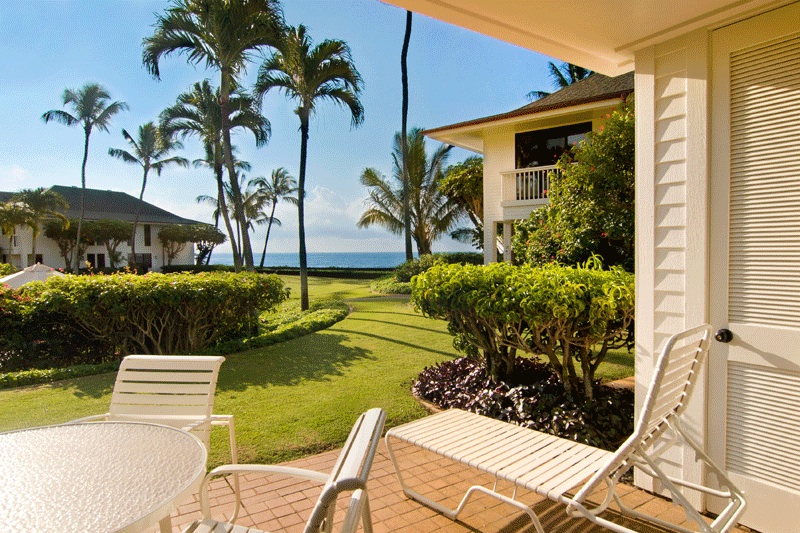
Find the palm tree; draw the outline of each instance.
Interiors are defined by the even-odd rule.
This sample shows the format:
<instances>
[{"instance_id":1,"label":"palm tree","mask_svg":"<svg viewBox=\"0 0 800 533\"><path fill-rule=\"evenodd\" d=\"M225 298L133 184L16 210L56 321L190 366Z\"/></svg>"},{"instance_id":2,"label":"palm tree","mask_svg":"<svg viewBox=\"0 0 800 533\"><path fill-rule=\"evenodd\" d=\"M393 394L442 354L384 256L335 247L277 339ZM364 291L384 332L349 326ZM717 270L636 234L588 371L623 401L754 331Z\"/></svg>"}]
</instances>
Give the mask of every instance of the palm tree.
<instances>
[{"instance_id":1,"label":"palm tree","mask_svg":"<svg viewBox=\"0 0 800 533\"><path fill-rule=\"evenodd\" d=\"M24 189L13 195L10 201L19 203L27 212L25 223L31 228L32 234L31 259L28 266L36 264L37 238L41 231L41 223L46 217L60 220L64 226L69 226L69 220L63 213L69 206L65 198L56 192L42 187L34 189Z\"/></svg>"},{"instance_id":2,"label":"palm tree","mask_svg":"<svg viewBox=\"0 0 800 533\"><path fill-rule=\"evenodd\" d=\"M233 193L234 212L240 217L244 208L235 169L231 145L230 98L252 55L263 48L274 45L279 38L283 27L283 21L278 0L175 0L163 16L158 16L153 35L144 39L143 64L154 77L160 78L159 59L172 53L186 54L188 61L194 64L202 63L220 72L219 98L223 155ZM242 236L245 268L251 271L254 267L250 237L246 232Z\"/></svg>"},{"instance_id":3,"label":"palm tree","mask_svg":"<svg viewBox=\"0 0 800 533\"><path fill-rule=\"evenodd\" d=\"M232 251L235 257L241 257L241 238L244 227L252 228L252 221L262 215L263 202L257 197L252 189L245 188L245 175L239 174L239 190L243 192L243 217L237 217L233 211L232 188L228 182L223 184L223 202L219 202L219 198L207 195L199 195L196 199L197 203L204 203L215 208L212 215L217 221L221 214L227 216L229 220L232 219L235 225L232 236L238 244L232 243ZM250 170L250 163L237 161L235 166L240 170ZM206 165L204 160L194 160L195 166ZM228 214L224 213L223 209L228 209Z\"/></svg>"},{"instance_id":4,"label":"palm tree","mask_svg":"<svg viewBox=\"0 0 800 533\"><path fill-rule=\"evenodd\" d=\"M352 126L360 125L365 115L359 97L363 82L352 61L349 47L345 42L338 40L324 40L315 47L304 25L294 28L288 28L276 47L277 51L265 60L259 70L255 89L257 94L262 97L272 89L277 89L298 103L295 111L300 120L301 143L298 188L299 251L301 293L301 310L309 309L307 270L307 260L304 221L304 203L309 125L310 116L314 113L319 102L327 100L350 109Z\"/></svg>"},{"instance_id":5,"label":"palm tree","mask_svg":"<svg viewBox=\"0 0 800 533\"><path fill-rule=\"evenodd\" d=\"M224 161L221 110L219 104L220 92L214 89L208 80L194 84L190 90L179 95L174 105L164 110L160 115L161 127L166 132L180 135L184 138L190 136L197 136L203 144L206 154L205 159L195 160L195 166L207 166L213 170L217 184L217 201L221 207L216 213L222 214L234 253L234 266L237 271L241 269L242 263L241 253L237 253L239 246L229 214L225 192L223 173ZM231 129L242 128L253 133L257 146L263 146L267 143L270 133L270 122L261 115L257 100L239 90L234 90L229 98L229 125ZM235 157L235 150L232 146L235 169L242 165Z\"/></svg>"},{"instance_id":6,"label":"palm tree","mask_svg":"<svg viewBox=\"0 0 800 533\"><path fill-rule=\"evenodd\" d=\"M403 155L403 196L404 200L403 207L403 213L405 240L406 261L411 261L413 258L411 239L411 231L410 212L408 198L408 186L409 182L407 168L407 148L406 144L407 138L408 94L408 80L407 57L412 26L412 12L407 10L404 38L401 54L402 107L401 130L401 135Z\"/></svg>"},{"instance_id":7,"label":"palm tree","mask_svg":"<svg viewBox=\"0 0 800 533\"><path fill-rule=\"evenodd\" d=\"M149 122L140 126L138 130L138 140L133 138L124 128L121 133L132 149L132 153L123 149L115 148L109 148L108 152L110 156L120 159L125 162L141 166L143 171L141 191L133 224L131 240L131 252L134 262L135 258L136 233L149 171L153 170L160 176L163 169L169 165L188 166L188 160L180 156L167 157L172 151L184 147L172 135L164 134L153 122Z\"/></svg>"},{"instance_id":8,"label":"palm tree","mask_svg":"<svg viewBox=\"0 0 800 533\"><path fill-rule=\"evenodd\" d=\"M0 228L3 234L7 235L12 247L15 246L13 239L17 226L28 226L33 232L34 222L31 211L18 202L11 201L0 203Z\"/></svg>"},{"instance_id":9,"label":"palm tree","mask_svg":"<svg viewBox=\"0 0 800 533\"><path fill-rule=\"evenodd\" d=\"M414 128L408 133L407 148L409 180L409 200L412 225L412 235L417 245L418 255L430 254L433 241L445 234L459 219L463 214L461 206L447 198L440 190L440 184L444 177L444 168L451 146L442 145L428 158L426 151L425 140L421 128ZM399 133L395 135L393 157L393 183L373 168L366 168L361 177L361 182L370 189L367 209L360 218L357 224L360 228L379 225L398 235L404 231L403 208L402 141Z\"/></svg>"},{"instance_id":10,"label":"palm tree","mask_svg":"<svg viewBox=\"0 0 800 533\"><path fill-rule=\"evenodd\" d=\"M280 221L274 217L277 205L282 199L297 205L298 201L297 196L291 196L296 194L298 190L297 183L289 174L285 168L281 167L272 171L269 181L264 177L260 177L254 178L253 182L258 191L271 206L271 211L266 220L268 224L266 235L259 268L264 268L266 250L271 228L274 223L279 226L281 225Z\"/></svg>"},{"instance_id":11,"label":"palm tree","mask_svg":"<svg viewBox=\"0 0 800 533\"><path fill-rule=\"evenodd\" d=\"M548 64L549 74L554 88L558 90L569 86L591 75L594 71L569 63L563 63L559 66L551 61ZM529 100L536 100L548 96L551 92L541 91L531 91L526 95Z\"/></svg>"},{"instance_id":12,"label":"palm tree","mask_svg":"<svg viewBox=\"0 0 800 533\"><path fill-rule=\"evenodd\" d=\"M94 128L107 133L111 118L119 112L128 109L128 105L124 102L119 101L109 102L111 98L109 92L99 84L93 83L88 83L78 90L66 89L63 94L63 105L72 107L73 113L69 113L63 110L50 110L41 115L45 123L56 121L68 126L82 125L85 137L84 144L84 151L81 170L81 208L77 226L77 241L81 242L81 229L85 213L86 171L90 135ZM71 254L70 259L70 268L72 268L73 259Z\"/></svg>"}]
</instances>

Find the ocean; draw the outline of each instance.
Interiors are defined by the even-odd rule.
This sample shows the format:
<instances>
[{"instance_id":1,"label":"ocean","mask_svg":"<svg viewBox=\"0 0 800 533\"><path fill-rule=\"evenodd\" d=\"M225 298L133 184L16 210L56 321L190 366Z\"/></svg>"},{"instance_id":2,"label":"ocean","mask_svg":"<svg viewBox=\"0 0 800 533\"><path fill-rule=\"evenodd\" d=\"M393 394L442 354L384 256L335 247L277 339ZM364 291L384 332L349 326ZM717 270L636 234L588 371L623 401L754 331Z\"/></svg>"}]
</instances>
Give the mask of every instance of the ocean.
<instances>
[{"instance_id":1,"label":"ocean","mask_svg":"<svg viewBox=\"0 0 800 533\"><path fill-rule=\"evenodd\" d=\"M405 252L329 252L325 253L307 253L308 268L321 268L332 267L357 269L362 268L394 268L405 261ZM297 253L266 253L264 265L271 267L299 267L299 258ZM214 252L211 257L210 264L233 265L233 256L229 253L218 253ZM260 263L260 254L254 254L254 261L257 267Z\"/></svg>"}]
</instances>

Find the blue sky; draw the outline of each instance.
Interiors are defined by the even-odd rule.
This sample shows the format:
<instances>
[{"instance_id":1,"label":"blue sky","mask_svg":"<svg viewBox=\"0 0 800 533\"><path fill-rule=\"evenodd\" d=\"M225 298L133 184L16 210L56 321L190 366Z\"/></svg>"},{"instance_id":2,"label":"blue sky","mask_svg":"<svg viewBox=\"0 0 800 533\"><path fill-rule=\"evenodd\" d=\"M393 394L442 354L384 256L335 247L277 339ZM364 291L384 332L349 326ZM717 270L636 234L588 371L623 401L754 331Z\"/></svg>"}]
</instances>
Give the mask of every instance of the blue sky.
<instances>
[{"instance_id":1,"label":"blue sky","mask_svg":"<svg viewBox=\"0 0 800 533\"><path fill-rule=\"evenodd\" d=\"M83 130L53 123L45 125L40 118L44 111L62 108L61 96L65 88L78 88L88 82L99 82L109 90L113 98L127 102L131 109L115 117L108 133L92 133L87 175L87 187L120 190L137 195L142 182L139 168L107 156L108 147L126 148L121 128L132 132L175 101L175 97L195 82L209 77L216 86L217 73L187 64L183 57L170 57L161 63L161 81L152 79L141 65L141 41L151 34L156 12L163 10L166 2L137 0L115 1L41 1L0 3L0 147L0 191L60 184L79 186ZM367 194L358 177L366 166L390 175L393 134L400 129L401 88L399 59L406 11L371 0L284 0L285 18L290 25L305 24L316 42L331 37L347 41L366 86L361 98L366 113L363 126L352 130L347 112L324 103L311 124L307 181L307 231L309 252L344 251L402 251L402 240L377 227L361 231L355 227ZM546 66L548 57L419 15L415 15L409 55L410 98L409 125L430 128L514 109L527 103L524 95L532 89L549 90ZM272 124L272 137L266 148L256 149L252 137L234 137L240 156L254 166L248 177L266 175L281 165L297 177L299 158L299 124L292 101L277 93L265 97L263 111ZM199 194L215 194L213 176L204 169L171 169L149 179L144 199L179 215L203 221L211 221L211 208L194 202ZM284 205L277 213L284 225L272 231L269 249L273 252L296 252L296 210ZM203 156L199 143L188 141L182 154L191 160ZM446 238L434 245L434 251L469 249ZM459 149L452 151L451 164L471 154ZM251 85L257 67L253 65L244 84ZM265 230L259 228L253 242L261 241Z\"/></svg>"}]
</instances>

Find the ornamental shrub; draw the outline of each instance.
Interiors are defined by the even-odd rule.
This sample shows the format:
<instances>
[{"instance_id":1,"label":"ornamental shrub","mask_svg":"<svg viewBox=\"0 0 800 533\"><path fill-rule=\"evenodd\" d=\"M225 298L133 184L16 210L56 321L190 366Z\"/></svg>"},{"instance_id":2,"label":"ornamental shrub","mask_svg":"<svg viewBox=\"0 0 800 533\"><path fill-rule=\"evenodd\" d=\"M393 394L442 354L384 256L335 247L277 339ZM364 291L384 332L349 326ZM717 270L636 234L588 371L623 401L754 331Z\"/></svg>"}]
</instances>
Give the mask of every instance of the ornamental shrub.
<instances>
[{"instance_id":1,"label":"ornamental shrub","mask_svg":"<svg viewBox=\"0 0 800 533\"><path fill-rule=\"evenodd\" d=\"M18 270L12 265L7 263L0 263L0 277L4 277L14 273Z\"/></svg>"},{"instance_id":2,"label":"ornamental shrub","mask_svg":"<svg viewBox=\"0 0 800 533\"><path fill-rule=\"evenodd\" d=\"M571 395L582 386L583 394L588 401L592 400L596 370L610 349L626 346L632 341L631 326L634 314L634 277L617 266L603 271L598 261L594 259L577 268L552 264L538 267L497 263L486 266L460 265L437 265L412 280L412 301L417 309L427 316L447 320L449 332L455 335L454 346L467 355L481 359L491 379L505 381L513 371L517 350L543 356L560 377L567 393ZM581 367L583 377L579 379L576 365Z\"/></svg>"},{"instance_id":3,"label":"ornamental shrub","mask_svg":"<svg viewBox=\"0 0 800 533\"><path fill-rule=\"evenodd\" d=\"M149 274L142 276L123 274L51 278L47 283L34 283L19 289L22 295L34 302L34 313L58 318L61 323L73 324L94 343L109 344L112 354L125 355L130 353L163 354L193 353L227 339L250 334L256 331L259 313L271 308L286 299L288 293L280 279L273 275L216 273L200 274Z\"/></svg>"}]
</instances>

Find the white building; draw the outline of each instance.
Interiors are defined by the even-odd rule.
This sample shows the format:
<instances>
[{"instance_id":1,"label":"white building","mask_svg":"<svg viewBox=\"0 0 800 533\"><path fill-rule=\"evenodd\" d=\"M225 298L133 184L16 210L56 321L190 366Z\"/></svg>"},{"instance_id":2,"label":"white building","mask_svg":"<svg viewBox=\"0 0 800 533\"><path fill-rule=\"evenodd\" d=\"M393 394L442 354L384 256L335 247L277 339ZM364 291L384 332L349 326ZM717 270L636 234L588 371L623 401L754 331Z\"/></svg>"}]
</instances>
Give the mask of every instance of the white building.
<instances>
[{"instance_id":1,"label":"white building","mask_svg":"<svg viewBox=\"0 0 800 533\"><path fill-rule=\"evenodd\" d=\"M764 533L797 532L800 514L800 3L783 0L707 0L692 2L660 2L652 0L596 0L592 2L498 2L494 0L386 0L392 4L486 34L612 76L635 70L636 116L636 278L637 282L636 345L637 404L651 375L653 359L669 334L704 321L733 332L732 342L713 344L708 366L689 407L694 436L747 494L748 506L741 522ZM664 467L688 480L714 483L688 450L673 447L664 458ZM703 510L718 511L719 501L697 497L694 503ZM637 472L636 484L650 488L650 480Z\"/></svg>"},{"instance_id":2,"label":"white building","mask_svg":"<svg viewBox=\"0 0 800 533\"><path fill-rule=\"evenodd\" d=\"M514 111L426 130L424 134L441 142L461 147L484 156L483 196L484 202L484 250L485 262L511 259L510 246L513 222L528 218L532 211L548 202L549 173L557 170L555 164L560 155L567 149L584 139L589 131L597 130L612 109L633 91L634 77L632 72L611 78L597 73Z\"/></svg>"},{"instance_id":3,"label":"white building","mask_svg":"<svg viewBox=\"0 0 800 533\"><path fill-rule=\"evenodd\" d=\"M137 228L136 242L137 264L148 266L152 270L157 270L168 263L157 236L160 229L166 225L177 224L197 224L198 222L172 214L147 202L143 202ZM35 259L32 255L32 230L25 226L18 226L13 235L0 235L0 261L21 268L37 262L54 267L66 266L55 242L45 236L43 230L37 238ZM133 222L139 202L137 198L122 192L86 188L85 211L84 220L114 219ZM55 185L50 189L60 194L67 200L69 207L65 214L68 218L76 219L80 216L81 188ZM87 262L98 269L110 266L104 244L89 245L80 261L81 268ZM172 264L192 264L194 260L194 244L187 243ZM131 251L129 243L122 243L119 248L122 253L124 266ZM0 191L0 202L8 201L14 193Z\"/></svg>"}]
</instances>

